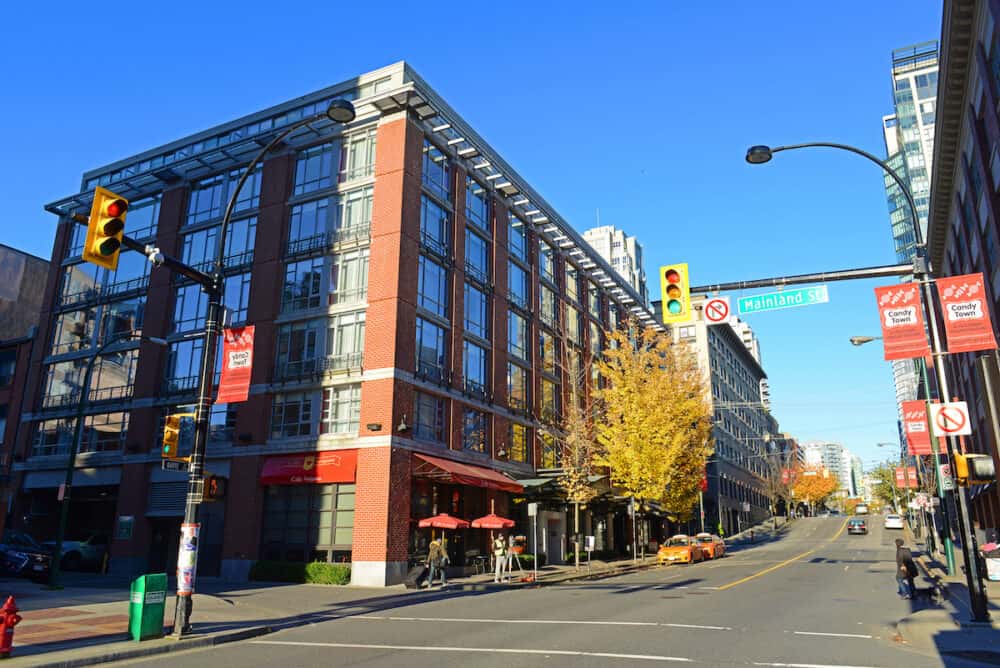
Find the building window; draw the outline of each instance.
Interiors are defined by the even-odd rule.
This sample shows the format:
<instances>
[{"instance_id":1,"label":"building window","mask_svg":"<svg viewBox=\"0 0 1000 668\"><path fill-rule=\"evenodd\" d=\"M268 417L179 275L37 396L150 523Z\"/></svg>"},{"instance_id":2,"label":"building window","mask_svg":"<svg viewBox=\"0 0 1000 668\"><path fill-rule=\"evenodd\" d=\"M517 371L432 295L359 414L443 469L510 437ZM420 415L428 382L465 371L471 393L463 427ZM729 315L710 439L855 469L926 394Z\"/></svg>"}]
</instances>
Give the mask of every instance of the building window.
<instances>
[{"instance_id":1,"label":"building window","mask_svg":"<svg viewBox=\"0 0 1000 668\"><path fill-rule=\"evenodd\" d=\"M8 407L5 403L0 406L0 444L4 441L7 422Z\"/></svg>"},{"instance_id":2,"label":"building window","mask_svg":"<svg viewBox=\"0 0 1000 668\"><path fill-rule=\"evenodd\" d=\"M542 370L553 375L557 373L560 354L560 343L554 335L544 331L540 331L539 336L539 355L542 365Z\"/></svg>"},{"instance_id":3,"label":"building window","mask_svg":"<svg viewBox=\"0 0 1000 668\"><path fill-rule=\"evenodd\" d=\"M540 456L539 469L552 469L559 468L561 464L561 457L554 437L550 434L546 432L539 432L540 448Z\"/></svg>"},{"instance_id":4,"label":"building window","mask_svg":"<svg viewBox=\"0 0 1000 668\"><path fill-rule=\"evenodd\" d=\"M472 335L485 340L489 339L489 304L487 295L482 291L469 283L465 283L464 300L465 320L465 330Z\"/></svg>"},{"instance_id":5,"label":"building window","mask_svg":"<svg viewBox=\"0 0 1000 668\"><path fill-rule=\"evenodd\" d=\"M486 452L487 428L487 419L485 413L467 408L463 410L463 449L482 453Z\"/></svg>"},{"instance_id":6,"label":"building window","mask_svg":"<svg viewBox=\"0 0 1000 668\"><path fill-rule=\"evenodd\" d=\"M465 389L468 393L481 398L485 398L488 384L488 375L487 371L489 358L488 351L484 348L468 341L463 341L463 373Z\"/></svg>"},{"instance_id":7,"label":"building window","mask_svg":"<svg viewBox=\"0 0 1000 668\"><path fill-rule=\"evenodd\" d=\"M418 292L418 306L444 319L448 319L448 273L447 269L426 256L420 256L419 261Z\"/></svg>"},{"instance_id":8,"label":"building window","mask_svg":"<svg viewBox=\"0 0 1000 668\"><path fill-rule=\"evenodd\" d=\"M530 360L528 328L528 322L524 317L512 311L508 311L508 353L516 357L526 361Z\"/></svg>"},{"instance_id":9,"label":"building window","mask_svg":"<svg viewBox=\"0 0 1000 668\"><path fill-rule=\"evenodd\" d=\"M420 392L416 392L415 396L414 425L414 434L415 438L441 443L444 443L444 400L435 396Z\"/></svg>"},{"instance_id":10,"label":"building window","mask_svg":"<svg viewBox=\"0 0 1000 668\"><path fill-rule=\"evenodd\" d=\"M291 262L286 265L281 307L282 312L290 312L320 307L322 293L321 288L324 260L323 256L296 262Z\"/></svg>"},{"instance_id":11,"label":"building window","mask_svg":"<svg viewBox=\"0 0 1000 668\"><path fill-rule=\"evenodd\" d=\"M350 562L353 534L355 498L355 484L302 484L298 485L272 485L265 488L264 512L262 526L262 558L267 560L297 562Z\"/></svg>"},{"instance_id":12,"label":"building window","mask_svg":"<svg viewBox=\"0 0 1000 668\"><path fill-rule=\"evenodd\" d=\"M416 320L416 343L417 355L416 366L418 375L436 380L445 380L446 360L446 329L419 317Z\"/></svg>"},{"instance_id":13,"label":"building window","mask_svg":"<svg viewBox=\"0 0 1000 668\"><path fill-rule=\"evenodd\" d=\"M508 443L507 445L508 455L511 461L528 463L530 435L529 429L521 424L511 423L508 430Z\"/></svg>"},{"instance_id":14,"label":"building window","mask_svg":"<svg viewBox=\"0 0 1000 668\"><path fill-rule=\"evenodd\" d=\"M149 272L151 264L146 257L139 253L125 253L120 256L116 270L108 273L105 286L105 292L110 295L139 289L145 287L148 283Z\"/></svg>"},{"instance_id":15,"label":"building window","mask_svg":"<svg viewBox=\"0 0 1000 668\"><path fill-rule=\"evenodd\" d=\"M228 321L230 325L245 323L247 319L250 292L251 276L250 271L239 274L228 276L224 279L224 305L229 314Z\"/></svg>"},{"instance_id":16,"label":"building window","mask_svg":"<svg viewBox=\"0 0 1000 668\"><path fill-rule=\"evenodd\" d=\"M326 321L318 319L283 325L278 327L276 353L275 377L281 379L292 378L314 373L318 371L317 362L319 339Z\"/></svg>"},{"instance_id":17,"label":"building window","mask_svg":"<svg viewBox=\"0 0 1000 668\"><path fill-rule=\"evenodd\" d=\"M293 194L299 195L328 188L333 185L333 166L338 147L337 143L328 143L304 150L299 153L296 164L295 182Z\"/></svg>"},{"instance_id":18,"label":"building window","mask_svg":"<svg viewBox=\"0 0 1000 668\"><path fill-rule=\"evenodd\" d=\"M327 231L330 227L329 218L331 214L329 197L292 206L289 220L288 253L294 253L308 251L326 244Z\"/></svg>"},{"instance_id":19,"label":"building window","mask_svg":"<svg viewBox=\"0 0 1000 668\"><path fill-rule=\"evenodd\" d=\"M327 339L326 360L326 370L338 370L360 368L364 349L365 325L366 315L365 311L351 312L330 317Z\"/></svg>"},{"instance_id":20,"label":"building window","mask_svg":"<svg viewBox=\"0 0 1000 668\"><path fill-rule=\"evenodd\" d=\"M66 455L73 438L75 420L67 419L59 419L57 420L48 420L37 423L34 428L32 442L32 456Z\"/></svg>"},{"instance_id":21,"label":"building window","mask_svg":"<svg viewBox=\"0 0 1000 668\"><path fill-rule=\"evenodd\" d=\"M344 182L370 176L374 173L377 134L376 129L372 128L363 132L350 135L344 138L339 171L339 181Z\"/></svg>"},{"instance_id":22,"label":"building window","mask_svg":"<svg viewBox=\"0 0 1000 668\"><path fill-rule=\"evenodd\" d=\"M529 293L529 277L527 272L519 265L512 261L508 261L508 297L511 303L523 309L528 309L530 304Z\"/></svg>"},{"instance_id":23,"label":"building window","mask_svg":"<svg viewBox=\"0 0 1000 668\"><path fill-rule=\"evenodd\" d=\"M256 241L256 231L257 217L250 217L232 221L227 232L224 264L229 267L250 263L253 258L253 251ZM219 225L183 235L182 245L182 261L201 270L209 270L215 262L218 244Z\"/></svg>"},{"instance_id":24,"label":"building window","mask_svg":"<svg viewBox=\"0 0 1000 668\"><path fill-rule=\"evenodd\" d=\"M465 260L465 271L473 279L481 283L488 283L490 275L489 250L489 242L485 239L467 228L465 248L466 255Z\"/></svg>"},{"instance_id":25,"label":"building window","mask_svg":"<svg viewBox=\"0 0 1000 668\"><path fill-rule=\"evenodd\" d=\"M127 233L131 238L139 240L155 236L158 222L160 203L160 194L155 196L130 202L127 214ZM77 226L85 231L84 226ZM82 253L82 243L81 249L77 254Z\"/></svg>"},{"instance_id":26,"label":"building window","mask_svg":"<svg viewBox=\"0 0 1000 668\"><path fill-rule=\"evenodd\" d=\"M528 262L528 245L526 227L525 223L515 215L511 213L508 220L508 250L512 256L526 263Z\"/></svg>"},{"instance_id":27,"label":"building window","mask_svg":"<svg viewBox=\"0 0 1000 668\"><path fill-rule=\"evenodd\" d=\"M278 439L286 437L307 436L312 434L312 406L313 398L311 393L290 393L286 394L276 394L273 399L271 419L271 438Z\"/></svg>"},{"instance_id":28,"label":"building window","mask_svg":"<svg viewBox=\"0 0 1000 668\"><path fill-rule=\"evenodd\" d=\"M360 383L342 386L324 388L323 393L322 414L320 428L322 434L332 434L357 433L359 426L360 414L361 388Z\"/></svg>"},{"instance_id":29,"label":"building window","mask_svg":"<svg viewBox=\"0 0 1000 668\"><path fill-rule=\"evenodd\" d=\"M558 312L558 301L555 291L545 285L541 285L539 292L539 315L543 323L554 329L558 327L559 323Z\"/></svg>"},{"instance_id":30,"label":"building window","mask_svg":"<svg viewBox=\"0 0 1000 668\"><path fill-rule=\"evenodd\" d=\"M81 440L79 453L115 451L122 450L128 429L129 414L124 412L85 416L84 420L84 429Z\"/></svg>"},{"instance_id":31,"label":"building window","mask_svg":"<svg viewBox=\"0 0 1000 668\"><path fill-rule=\"evenodd\" d=\"M530 377L530 371L519 365L512 362L508 362L507 367L507 377L508 407L513 410L526 411L530 405L529 385Z\"/></svg>"},{"instance_id":32,"label":"building window","mask_svg":"<svg viewBox=\"0 0 1000 668\"><path fill-rule=\"evenodd\" d=\"M467 176L466 183L466 215L467 221L489 235L490 233L489 203L490 199L489 192L473 178Z\"/></svg>"},{"instance_id":33,"label":"building window","mask_svg":"<svg viewBox=\"0 0 1000 668\"><path fill-rule=\"evenodd\" d=\"M541 416L544 421L552 423L557 422L560 416L560 408L559 385L553 381L543 378L541 381Z\"/></svg>"},{"instance_id":34,"label":"building window","mask_svg":"<svg viewBox=\"0 0 1000 668\"><path fill-rule=\"evenodd\" d=\"M423 150L423 162L422 177L423 185L432 193L444 200L450 202L450 166L446 155L430 142L425 140Z\"/></svg>"},{"instance_id":35,"label":"building window","mask_svg":"<svg viewBox=\"0 0 1000 668\"><path fill-rule=\"evenodd\" d=\"M566 311L566 333L569 340L573 343L578 346L582 345L582 321L580 311L576 308L572 306L567 306Z\"/></svg>"},{"instance_id":36,"label":"building window","mask_svg":"<svg viewBox=\"0 0 1000 668\"><path fill-rule=\"evenodd\" d=\"M423 196L421 210L421 244L437 255L444 257L450 257L450 226L449 213L426 196Z\"/></svg>"},{"instance_id":37,"label":"building window","mask_svg":"<svg viewBox=\"0 0 1000 668\"><path fill-rule=\"evenodd\" d=\"M204 328L206 311L207 297L200 284L190 284L177 288L175 296L173 322L173 333L179 333L198 330Z\"/></svg>"},{"instance_id":38,"label":"building window","mask_svg":"<svg viewBox=\"0 0 1000 668\"><path fill-rule=\"evenodd\" d=\"M101 401L119 399L131 396L139 352L137 348L113 352L107 352L95 363L88 391L90 401Z\"/></svg>"},{"instance_id":39,"label":"building window","mask_svg":"<svg viewBox=\"0 0 1000 668\"><path fill-rule=\"evenodd\" d=\"M370 249L366 248L360 250L346 253L339 253L332 256L330 268L330 280L327 301L329 305L342 304L356 304L364 301L367 295L367 285Z\"/></svg>"},{"instance_id":40,"label":"building window","mask_svg":"<svg viewBox=\"0 0 1000 668\"><path fill-rule=\"evenodd\" d=\"M601 320L601 301L600 292L597 286L588 282L588 309L590 314L597 320Z\"/></svg>"},{"instance_id":41,"label":"building window","mask_svg":"<svg viewBox=\"0 0 1000 668\"><path fill-rule=\"evenodd\" d=\"M579 302L579 274L577 269L572 265L567 263L565 273L565 292L566 296L574 301Z\"/></svg>"},{"instance_id":42,"label":"building window","mask_svg":"<svg viewBox=\"0 0 1000 668\"><path fill-rule=\"evenodd\" d=\"M237 405L233 403L227 403L225 404L213 404L210 416L209 436L210 440L219 441L232 441L235 430L236 423ZM156 439L158 439L162 431L163 424L161 423ZM170 412L179 412L175 410Z\"/></svg>"},{"instance_id":43,"label":"building window","mask_svg":"<svg viewBox=\"0 0 1000 668\"><path fill-rule=\"evenodd\" d=\"M337 197L338 215L334 228L336 234L335 241L343 241L351 238L355 238L370 230L372 213L373 195L373 187L367 187L345 193Z\"/></svg>"},{"instance_id":44,"label":"building window","mask_svg":"<svg viewBox=\"0 0 1000 668\"><path fill-rule=\"evenodd\" d=\"M191 225L221 218L232 192L242 175L243 170L234 170L225 174L221 174L201 180L193 186L190 195L186 225ZM234 207L234 213L259 207L262 166L258 165L241 190Z\"/></svg>"},{"instance_id":45,"label":"building window","mask_svg":"<svg viewBox=\"0 0 1000 668\"><path fill-rule=\"evenodd\" d=\"M57 318L50 354L57 355L91 348L94 343L94 331L97 315L96 309L89 308L83 310L60 313ZM10 374L13 375L13 364L15 351L11 350L0 351L0 360L5 356L9 356L10 362ZM5 364L0 361L0 379L5 376L4 371Z\"/></svg>"},{"instance_id":46,"label":"building window","mask_svg":"<svg viewBox=\"0 0 1000 668\"><path fill-rule=\"evenodd\" d=\"M554 252L551 246L543 240L539 238L539 267L541 277L549 281L554 284L556 280L555 275L555 269Z\"/></svg>"}]
</instances>

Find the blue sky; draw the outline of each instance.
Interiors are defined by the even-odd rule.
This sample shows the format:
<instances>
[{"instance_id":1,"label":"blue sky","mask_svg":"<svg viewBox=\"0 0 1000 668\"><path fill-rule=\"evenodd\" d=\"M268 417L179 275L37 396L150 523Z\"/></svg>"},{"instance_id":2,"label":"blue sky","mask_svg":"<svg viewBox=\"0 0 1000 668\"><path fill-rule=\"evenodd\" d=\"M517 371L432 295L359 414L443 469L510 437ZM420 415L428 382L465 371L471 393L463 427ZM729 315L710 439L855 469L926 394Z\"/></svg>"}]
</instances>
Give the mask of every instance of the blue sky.
<instances>
[{"instance_id":1,"label":"blue sky","mask_svg":"<svg viewBox=\"0 0 1000 668\"><path fill-rule=\"evenodd\" d=\"M14 3L0 28L5 84L0 92L0 125L5 131L4 159L0 164L1 242L48 258L56 222L41 206L79 189L81 172L399 60L406 60L580 231L600 221L624 228L646 246L647 271L655 281L659 264L688 261L695 284L893 263L883 183L878 169L857 156L825 150L786 152L764 167L744 164L746 146L825 140L849 143L883 155L880 118L891 111L889 67L892 48L940 37L941 3L927 0L851 1L839 4L802 2L636 3L314 3L206 2L202 3ZM830 283L830 304L751 316L771 382L774 411L783 429L803 439L840 440L867 461L886 457L874 444L897 439L891 372L877 344L855 349L847 341L851 335L879 333L872 288L881 282Z\"/></svg>"}]
</instances>

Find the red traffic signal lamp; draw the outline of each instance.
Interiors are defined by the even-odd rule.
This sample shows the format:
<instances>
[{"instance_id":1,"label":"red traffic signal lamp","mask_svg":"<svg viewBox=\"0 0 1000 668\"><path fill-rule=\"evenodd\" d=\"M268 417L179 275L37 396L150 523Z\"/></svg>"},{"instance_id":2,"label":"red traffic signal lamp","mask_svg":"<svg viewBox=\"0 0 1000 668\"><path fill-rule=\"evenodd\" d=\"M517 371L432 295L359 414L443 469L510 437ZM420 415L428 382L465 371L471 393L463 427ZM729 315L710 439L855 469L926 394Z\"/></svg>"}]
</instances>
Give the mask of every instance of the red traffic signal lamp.
<instances>
[{"instance_id":1,"label":"red traffic signal lamp","mask_svg":"<svg viewBox=\"0 0 1000 668\"><path fill-rule=\"evenodd\" d=\"M690 295L690 284L688 276L688 265L683 263L664 266L660 268L662 307L662 318L664 323L669 324L687 322L692 319L692 313Z\"/></svg>"},{"instance_id":2,"label":"red traffic signal lamp","mask_svg":"<svg viewBox=\"0 0 1000 668\"><path fill-rule=\"evenodd\" d=\"M129 205L127 200L112 192L101 187L96 187L83 251L84 260L113 271L116 269L122 243L125 220Z\"/></svg>"}]
</instances>

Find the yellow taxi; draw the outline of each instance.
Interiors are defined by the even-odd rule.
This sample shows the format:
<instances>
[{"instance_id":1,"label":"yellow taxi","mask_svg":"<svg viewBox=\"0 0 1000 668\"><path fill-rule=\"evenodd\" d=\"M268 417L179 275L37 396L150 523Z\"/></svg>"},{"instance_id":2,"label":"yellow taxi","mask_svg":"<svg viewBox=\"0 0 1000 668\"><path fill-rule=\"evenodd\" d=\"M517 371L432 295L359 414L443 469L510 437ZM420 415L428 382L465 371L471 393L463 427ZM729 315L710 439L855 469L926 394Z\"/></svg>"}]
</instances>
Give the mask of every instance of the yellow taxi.
<instances>
[{"instance_id":1,"label":"yellow taxi","mask_svg":"<svg viewBox=\"0 0 1000 668\"><path fill-rule=\"evenodd\" d=\"M722 558L726 553L726 546L723 540L719 536L707 533L698 533L695 537L704 553L706 558L711 559Z\"/></svg>"},{"instance_id":2,"label":"yellow taxi","mask_svg":"<svg viewBox=\"0 0 1000 668\"><path fill-rule=\"evenodd\" d=\"M705 560L704 553L696 539L682 534L671 536L660 548L657 555L658 563L693 563Z\"/></svg>"}]
</instances>

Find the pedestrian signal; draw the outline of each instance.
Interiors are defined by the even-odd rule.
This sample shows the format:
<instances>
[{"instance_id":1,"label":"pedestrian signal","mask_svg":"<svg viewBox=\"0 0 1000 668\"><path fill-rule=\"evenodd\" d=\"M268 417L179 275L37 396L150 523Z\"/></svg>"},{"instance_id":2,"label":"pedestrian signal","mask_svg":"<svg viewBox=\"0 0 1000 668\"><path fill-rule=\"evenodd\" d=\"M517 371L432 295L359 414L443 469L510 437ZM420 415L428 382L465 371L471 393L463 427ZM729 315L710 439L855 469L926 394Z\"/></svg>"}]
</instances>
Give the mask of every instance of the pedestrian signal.
<instances>
[{"instance_id":1,"label":"pedestrian signal","mask_svg":"<svg viewBox=\"0 0 1000 668\"><path fill-rule=\"evenodd\" d=\"M662 308L662 318L664 323L671 324L691 321L692 316L690 294L690 285L688 275L688 267L686 263L677 264L660 267Z\"/></svg>"},{"instance_id":2,"label":"pedestrian signal","mask_svg":"<svg viewBox=\"0 0 1000 668\"><path fill-rule=\"evenodd\" d=\"M123 238L123 232L129 204L127 200L112 192L101 187L96 187L88 225L88 229L82 256L84 260L113 271L116 270Z\"/></svg>"},{"instance_id":3,"label":"pedestrian signal","mask_svg":"<svg viewBox=\"0 0 1000 668\"><path fill-rule=\"evenodd\" d=\"M955 475L959 485L964 486L975 484L986 484L996 480L996 471L992 456L981 454L954 454L955 462Z\"/></svg>"},{"instance_id":4,"label":"pedestrian signal","mask_svg":"<svg viewBox=\"0 0 1000 668\"><path fill-rule=\"evenodd\" d=\"M204 481L203 496L203 501L208 502L217 501L225 498L227 490L228 479L222 476L212 474L207 476Z\"/></svg>"}]
</instances>

